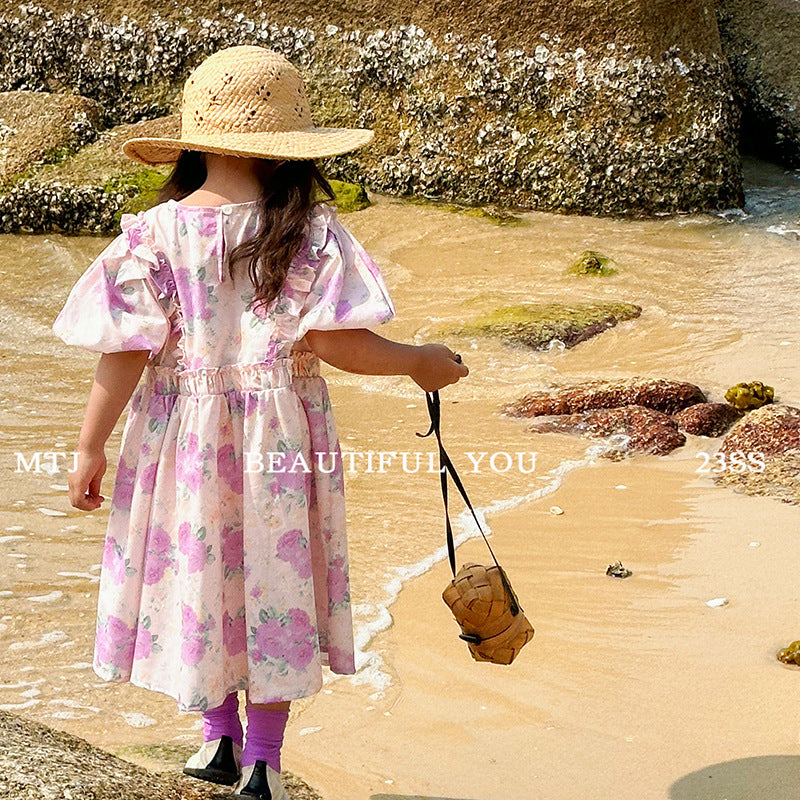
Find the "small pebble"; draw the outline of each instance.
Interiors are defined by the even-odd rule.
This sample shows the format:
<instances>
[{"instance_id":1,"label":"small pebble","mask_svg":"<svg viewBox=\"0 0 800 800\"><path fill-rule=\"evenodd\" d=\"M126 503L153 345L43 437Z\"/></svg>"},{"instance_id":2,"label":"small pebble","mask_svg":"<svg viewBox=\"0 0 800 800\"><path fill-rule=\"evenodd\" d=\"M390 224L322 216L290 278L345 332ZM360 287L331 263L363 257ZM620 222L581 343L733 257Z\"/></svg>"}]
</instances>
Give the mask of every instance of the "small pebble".
<instances>
[{"instance_id":1,"label":"small pebble","mask_svg":"<svg viewBox=\"0 0 800 800\"><path fill-rule=\"evenodd\" d=\"M713 608L718 607L726 606L729 602L727 598L715 598L706 602L706 605Z\"/></svg>"},{"instance_id":2,"label":"small pebble","mask_svg":"<svg viewBox=\"0 0 800 800\"><path fill-rule=\"evenodd\" d=\"M749 546L754 548L756 547L760 547L760 542L754 541L753 541L749 543Z\"/></svg>"},{"instance_id":3,"label":"small pebble","mask_svg":"<svg viewBox=\"0 0 800 800\"><path fill-rule=\"evenodd\" d=\"M561 515L564 513L563 509L558 506L551 506L549 510L551 514L556 515Z\"/></svg>"},{"instance_id":4,"label":"small pebble","mask_svg":"<svg viewBox=\"0 0 800 800\"><path fill-rule=\"evenodd\" d=\"M613 564L608 565L606 572L606 575L616 578L627 578L632 575L632 571L624 567L621 561L617 561Z\"/></svg>"}]
</instances>

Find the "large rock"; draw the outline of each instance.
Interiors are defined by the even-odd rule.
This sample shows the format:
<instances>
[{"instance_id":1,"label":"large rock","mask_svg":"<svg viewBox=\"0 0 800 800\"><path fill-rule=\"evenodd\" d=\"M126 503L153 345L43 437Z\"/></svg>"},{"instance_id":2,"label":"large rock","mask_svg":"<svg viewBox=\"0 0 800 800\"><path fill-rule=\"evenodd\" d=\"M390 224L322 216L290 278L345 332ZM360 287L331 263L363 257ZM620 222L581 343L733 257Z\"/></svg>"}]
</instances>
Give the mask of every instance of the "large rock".
<instances>
[{"instance_id":1,"label":"large rock","mask_svg":"<svg viewBox=\"0 0 800 800\"><path fill-rule=\"evenodd\" d=\"M644 406L630 405L619 408L602 409L575 414L565 414L531 424L528 429L533 433L556 432L576 434L594 439L607 440L613 437L603 455L607 457L618 458L628 453L640 452L655 455L664 455L685 444L685 436L678 431L677 423L666 414Z\"/></svg>"},{"instance_id":2,"label":"large rock","mask_svg":"<svg viewBox=\"0 0 800 800\"><path fill-rule=\"evenodd\" d=\"M29 170L38 163L49 161L58 161L95 138L102 119L102 110L98 103L88 98L66 94L52 94L45 92L17 91L0 92L0 184L5 183L18 174Z\"/></svg>"},{"instance_id":3,"label":"large rock","mask_svg":"<svg viewBox=\"0 0 800 800\"><path fill-rule=\"evenodd\" d=\"M724 470L715 478L718 482L749 494L771 496L793 504L800 504L800 409L779 404L765 406L750 412L729 431L715 457L713 471L718 470L724 463Z\"/></svg>"},{"instance_id":4,"label":"large rock","mask_svg":"<svg viewBox=\"0 0 800 800\"><path fill-rule=\"evenodd\" d=\"M154 773L97 748L82 739L0 710L0 800L157 800L225 800L231 797L230 790L181 775ZM285 784L291 800L319 800L319 795L296 778L288 775Z\"/></svg>"},{"instance_id":5,"label":"large rock","mask_svg":"<svg viewBox=\"0 0 800 800\"><path fill-rule=\"evenodd\" d=\"M176 4L168 0L91 4L86 0L48 0L36 5L0 0L0 88L67 89L98 100L119 123L165 114L176 108L180 87L189 70L211 51L232 44L257 43L279 49L307 72L317 124L375 127L378 136L371 146L333 162L334 175L392 194L414 194L469 203L496 203L548 210L606 214L644 214L729 207L743 203L737 143L738 117L728 62L722 54L712 0L615 0L514 1L342 0L321 4L305 0L268 1L230 0L222 6L197 0Z\"/></svg>"},{"instance_id":6,"label":"large rock","mask_svg":"<svg viewBox=\"0 0 800 800\"><path fill-rule=\"evenodd\" d=\"M698 403L704 403L706 399L700 388L690 383L660 379L641 379L636 378L609 381L595 380L573 386L531 392L504 407L503 412L511 416L533 416L571 414L588 410L636 405L653 409L669 415L675 414L683 409Z\"/></svg>"},{"instance_id":7,"label":"large rock","mask_svg":"<svg viewBox=\"0 0 800 800\"><path fill-rule=\"evenodd\" d=\"M777 157L789 166L800 167L800 0L720 0L718 14L722 45L736 79L737 94L743 108L743 141L748 148L771 157Z\"/></svg>"}]
</instances>

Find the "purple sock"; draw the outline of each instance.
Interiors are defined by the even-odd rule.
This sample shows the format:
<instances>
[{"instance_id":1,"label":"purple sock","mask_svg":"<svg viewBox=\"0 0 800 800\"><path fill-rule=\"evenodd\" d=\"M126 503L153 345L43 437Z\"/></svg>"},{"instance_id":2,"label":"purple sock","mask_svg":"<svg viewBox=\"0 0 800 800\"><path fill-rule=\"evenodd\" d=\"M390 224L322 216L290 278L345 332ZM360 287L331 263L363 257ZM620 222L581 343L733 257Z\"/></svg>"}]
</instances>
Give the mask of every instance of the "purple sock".
<instances>
[{"instance_id":1,"label":"purple sock","mask_svg":"<svg viewBox=\"0 0 800 800\"><path fill-rule=\"evenodd\" d=\"M203 723L203 740L206 742L218 739L224 735L230 736L233 742L241 746L243 742L243 730L238 714L238 694L234 692L227 696L222 705L202 713Z\"/></svg>"},{"instance_id":2,"label":"purple sock","mask_svg":"<svg viewBox=\"0 0 800 800\"><path fill-rule=\"evenodd\" d=\"M247 731L246 740L242 756L242 767L254 764L258 760L265 761L275 772L280 772L280 753L285 729L289 715L289 711L271 711L246 705Z\"/></svg>"}]
</instances>

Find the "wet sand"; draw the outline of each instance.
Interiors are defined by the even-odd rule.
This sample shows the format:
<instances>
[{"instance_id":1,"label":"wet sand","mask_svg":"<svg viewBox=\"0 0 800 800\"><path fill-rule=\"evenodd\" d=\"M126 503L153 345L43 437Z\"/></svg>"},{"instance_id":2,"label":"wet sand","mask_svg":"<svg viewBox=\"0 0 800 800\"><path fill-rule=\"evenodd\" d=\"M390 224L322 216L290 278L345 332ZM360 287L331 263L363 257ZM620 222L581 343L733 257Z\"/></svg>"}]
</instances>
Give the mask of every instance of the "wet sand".
<instances>
[{"instance_id":1,"label":"wet sand","mask_svg":"<svg viewBox=\"0 0 800 800\"><path fill-rule=\"evenodd\" d=\"M800 726L793 711L800 700L800 672L780 665L774 653L800 634L796 569L798 509L716 488L694 474L697 463L686 450L675 458L603 464L569 474L556 497L565 514L549 514L550 499L492 517L493 541L537 633L510 667L473 662L440 595L450 575L444 562L409 585L392 608L393 626L375 642L392 663L393 687L380 702L340 682L332 694L320 694L291 722L284 761L321 791L326 800L384 800L417 797L457 800L567 800L571 798L785 800L797 797L800 780ZM487 561L485 545L473 540L459 549L459 560ZM605 566L619 558L635 573L625 581L605 576ZM722 596L730 602L712 609L705 602Z\"/></svg>"}]
</instances>

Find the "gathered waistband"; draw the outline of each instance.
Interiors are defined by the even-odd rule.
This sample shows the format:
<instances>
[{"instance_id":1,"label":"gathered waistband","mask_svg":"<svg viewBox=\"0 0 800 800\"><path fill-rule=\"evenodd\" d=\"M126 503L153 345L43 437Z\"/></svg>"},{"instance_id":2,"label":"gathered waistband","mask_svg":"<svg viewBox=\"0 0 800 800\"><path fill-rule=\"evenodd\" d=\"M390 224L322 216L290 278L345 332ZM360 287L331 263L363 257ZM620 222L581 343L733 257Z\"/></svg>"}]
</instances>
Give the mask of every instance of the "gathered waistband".
<instances>
[{"instance_id":1,"label":"gathered waistband","mask_svg":"<svg viewBox=\"0 0 800 800\"><path fill-rule=\"evenodd\" d=\"M297 351L291 357L278 359L271 363L258 362L230 364L216 367L189 369L179 371L172 367L157 365L147 367L146 380L156 394L172 394L197 395L220 394L232 391L255 391L291 387L293 377L319 377L319 361L313 352Z\"/></svg>"}]
</instances>

